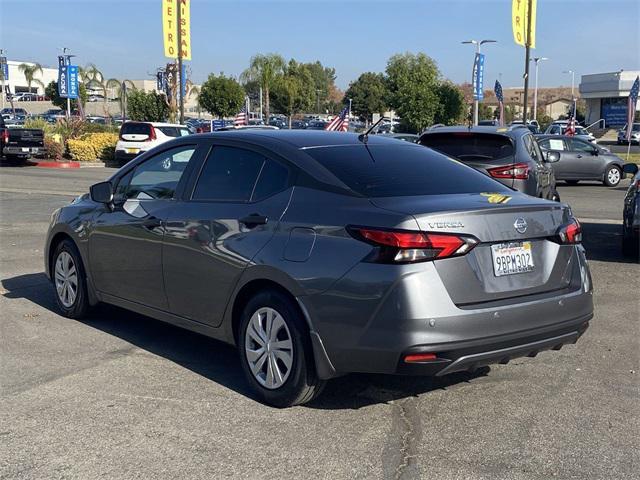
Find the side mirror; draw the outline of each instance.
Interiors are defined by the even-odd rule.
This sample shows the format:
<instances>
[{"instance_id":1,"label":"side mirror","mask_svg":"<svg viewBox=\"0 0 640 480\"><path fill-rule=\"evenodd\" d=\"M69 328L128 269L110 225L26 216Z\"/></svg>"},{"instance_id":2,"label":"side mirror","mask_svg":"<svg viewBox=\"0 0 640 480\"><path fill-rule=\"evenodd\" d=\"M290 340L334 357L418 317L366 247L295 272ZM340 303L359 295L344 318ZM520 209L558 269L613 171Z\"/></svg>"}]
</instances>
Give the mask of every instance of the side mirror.
<instances>
[{"instance_id":1,"label":"side mirror","mask_svg":"<svg viewBox=\"0 0 640 480\"><path fill-rule=\"evenodd\" d=\"M560 153L557 151L547 151L546 154L546 161L550 163L554 163L559 161L560 159Z\"/></svg>"},{"instance_id":2,"label":"side mirror","mask_svg":"<svg viewBox=\"0 0 640 480\"><path fill-rule=\"evenodd\" d=\"M595 147L592 151L592 155L597 156L599 155L599 150L596 148Z\"/></svg>"},{"instance_id":3,"label":"side mirror","mask_svg":"<svg viewBox=\"0 0 640 480\"><path fill-rule=\"evenodd\" d=\"M106 181L95 184L90 187L90 196L92 200L99 203L110 204L113 200L113 187L109 181Z\"/></svg>"},{"instance_id":4,"label":"side mirror","mask_svg":"<svg viewBox=\"0 0 640 480\"><path fill-rule=\"evenodd\" d=\"M638 172L639 168L637 164L633 163L626 163L623 165L623 169L622 169L624 174L629 174L634 175Z\"/></svg>"}]
</instances>

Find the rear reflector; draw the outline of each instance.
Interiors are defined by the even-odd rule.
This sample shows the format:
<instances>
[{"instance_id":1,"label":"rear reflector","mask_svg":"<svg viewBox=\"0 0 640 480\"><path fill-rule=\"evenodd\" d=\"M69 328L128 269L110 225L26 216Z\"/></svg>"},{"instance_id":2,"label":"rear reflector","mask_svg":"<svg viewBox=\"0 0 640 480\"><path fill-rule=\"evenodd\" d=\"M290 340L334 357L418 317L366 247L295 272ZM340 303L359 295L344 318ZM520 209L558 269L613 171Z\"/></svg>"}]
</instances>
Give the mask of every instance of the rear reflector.
<instances>
[{"instance_id":1,"label":"rear reflector","mask_svg":"<svg viewBox=\"0 0 640 480\"><path fill-rule=\"evenodd\" d=\"M416 354L411 354L405 355L404 360L405 363L415 363L432 361L437 359L436 354L432 353L420 353Z\"/></svg>"},{"instance_id":2,"label":"rear reflector","mask_svg":"<svg viewBox=\"0 0 640 480\"><path fill-rule=\"evenodd\" d=\"M513 179L522 179L520 180L528 179L529 173L529 166L525 163L517 163L494 168L488 169L488 173L494 178Z\"/></svg>"},{"instance_id":3,"label":"rear reflector","mask_svg":"<svg viewBox=\"0 0 640 480\"><path fill-rule=\"evenodd\" d=\"M379 247L376 255L368 260L386 263L408 263L453 257L466 254L478 244L478 240L473 237L465 235L393 230L385 230L367 227L357 227L353 226L346 229L357 239Z\"/></svg>"}]
</instances>

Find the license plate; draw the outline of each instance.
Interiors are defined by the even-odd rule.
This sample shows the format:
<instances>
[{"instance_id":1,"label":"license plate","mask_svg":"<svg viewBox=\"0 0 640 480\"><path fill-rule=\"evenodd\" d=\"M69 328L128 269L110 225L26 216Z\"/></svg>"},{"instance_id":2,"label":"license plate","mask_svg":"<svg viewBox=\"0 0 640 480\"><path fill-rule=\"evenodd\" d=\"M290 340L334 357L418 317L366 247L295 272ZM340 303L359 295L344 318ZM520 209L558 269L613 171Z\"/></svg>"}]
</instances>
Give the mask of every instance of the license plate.
<instances>
[{"instance_id":1,"label":"license plate","mask_svg":"<svg viewBox=\"0 0 640 480\"><path fill-rule=\"evenodd\" d=\"M494 275L498 277L508 275L524 273L530 272L534 270L534 266L532 254L532 247L531 242L512 242L508 243L498 244L491 246L493 261Z\"/></svg>"},{"instance_id":2,"label":"license plate","mask_svg":"<svg viewBox=\"0 0 640 480\"><path fill-rule=\"evenodd\" d=\"M127 153L132 154L138 154L140 150L139 148L127 148L126 151Z\"/></svg>"},{"instance_id":3,"label":"license plate","mask_svg":"<svg viewBox=\"0 0 640 480\"><path fill-rule=\"evenodd\" d=\"M30 152L30 148L28 148L22 147L22 152Z\"/></svg>"}]
</instances>

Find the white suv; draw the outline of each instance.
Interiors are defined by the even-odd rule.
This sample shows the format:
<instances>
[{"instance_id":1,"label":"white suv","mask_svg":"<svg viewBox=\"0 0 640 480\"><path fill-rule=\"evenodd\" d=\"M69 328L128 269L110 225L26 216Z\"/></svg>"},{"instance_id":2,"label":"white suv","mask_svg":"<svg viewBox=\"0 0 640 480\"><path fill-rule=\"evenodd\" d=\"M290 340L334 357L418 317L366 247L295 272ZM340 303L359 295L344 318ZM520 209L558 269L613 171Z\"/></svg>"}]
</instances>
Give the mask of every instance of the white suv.
<instances>
[{"instance_id":1,"label":"white suv","mask_svg":"<svg viewBox=\"0 0 640 480\"><path fill-rule=\"evenodd\" d=\"M187 126L176 124L149 122L127 121L120 127L119 139L116 145L115 154L115 159L118 164L123 165L133 159L138 155L151 149L174 138L189 135L190 133Z\"/></svg>"}]
</instances>

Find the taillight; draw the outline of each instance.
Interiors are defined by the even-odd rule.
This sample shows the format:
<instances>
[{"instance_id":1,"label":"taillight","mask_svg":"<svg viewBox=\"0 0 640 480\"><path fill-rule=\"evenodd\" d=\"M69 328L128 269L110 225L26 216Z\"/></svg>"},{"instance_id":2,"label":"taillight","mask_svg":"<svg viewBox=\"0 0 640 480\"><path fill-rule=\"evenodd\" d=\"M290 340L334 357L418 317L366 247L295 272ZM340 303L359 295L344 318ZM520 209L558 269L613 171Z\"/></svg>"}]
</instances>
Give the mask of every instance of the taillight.
<instances>
[{"instance_id":1,"label":"taillight","mask_svg":"<svg viewBox=\"0 0 640 480\"><path fill-rule=\"evenodd\" d=\"M476 246L479 242L473 237L465 235L393 230L389 230L365 227L352 227L346 228L354 238L371 244L378 247L366 260L371 262L392 263L408 263L441 259L464 255Z\"/></svg>"},{"instance_id":2,"label":"taillight","mask_svg":"<svg viewBox=\"0 0 640 480\"><path fill-rule=\"evenodd\" d=\"M156 133L155 128L151 125L149 125L150 131L148 138L145 140L148 141L156 140Z\"/></svg>"},{"instance_id":3,"label":"taillight","mask_svg":"<svg viewBox=\"0 0 640 480\"><path fill-rule=\"evenodd\" d=\"M511 164L499 167L488 169L488 173L493 177L498 178L521 179L522 180L528 179L529 175L529 166L525 163L518 163L516 164Z\"/></svg>"},{"instance_id":4,"label":"taillight","mask_svg":"<svg viewBox=\"0 0 640 480\"><path fill-rule=\"evenodd\" d=\"M4 143L8 143L9 138L9 134L8 129L4 129L2 133L2 142Z\"/></svg>"},{"instance_id":5,"label":"taillight","mask_svg":"<svg viewBox=\"0 0 640 480\"><path fill-rule=\"evenodd\" d=\"M569 223L562 226L559 229L556 237L559 243L564 244L577 244L581 243L582 239L582 231L581 226L578 221L574 217Z\"/></svg>"}]
</instances>

